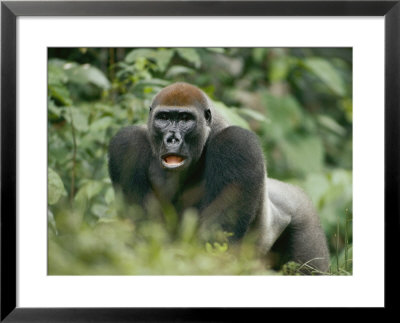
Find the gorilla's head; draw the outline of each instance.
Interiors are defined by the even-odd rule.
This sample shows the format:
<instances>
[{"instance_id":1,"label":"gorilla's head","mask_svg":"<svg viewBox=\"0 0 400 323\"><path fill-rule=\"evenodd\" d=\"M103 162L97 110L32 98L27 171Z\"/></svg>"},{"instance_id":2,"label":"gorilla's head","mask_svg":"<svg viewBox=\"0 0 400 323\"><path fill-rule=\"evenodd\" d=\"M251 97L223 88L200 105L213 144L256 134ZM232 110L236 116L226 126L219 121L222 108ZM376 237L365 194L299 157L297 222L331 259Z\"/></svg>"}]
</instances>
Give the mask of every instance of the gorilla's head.
<instances>
[{"instance_id":1,"label":"gorilla's head","mask_svg":"<svg viewBox=\"0 0 400 323\"><path fill-rule=\"evenodd\" d=\"M212 117L211 115L210 102L205 93L196 87L186 83L175 83L161 90L155 97L150 107L150 113L148 122L148 126L153 153L159 160L163 168L167 170L180 170L187 169L195 164L200 158L204 147L210 133Z\"/></svg>"}]
</instances>

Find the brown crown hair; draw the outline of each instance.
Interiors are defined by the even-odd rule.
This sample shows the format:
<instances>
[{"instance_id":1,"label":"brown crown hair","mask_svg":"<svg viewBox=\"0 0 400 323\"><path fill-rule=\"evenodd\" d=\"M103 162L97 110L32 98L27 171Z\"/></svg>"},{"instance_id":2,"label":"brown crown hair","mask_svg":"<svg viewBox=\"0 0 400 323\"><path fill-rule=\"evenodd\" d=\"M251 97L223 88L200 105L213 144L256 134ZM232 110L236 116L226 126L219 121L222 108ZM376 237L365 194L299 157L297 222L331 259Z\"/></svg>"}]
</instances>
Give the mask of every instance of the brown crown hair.
<instances>
[{"instance_id":1,"label":"brown crown hair","mask_svg":"<svg viewBox=\"0 0 400 323\"><path fill-rule=\"evenodd\" d=\"M204 93L198 88L194 86L187 83L175 83L166 87L157 94L152 103L151 108L159 106L178 107L195 107L200 105L206 108L207 104L207 100Z\"/></svg>"}]
</instances>

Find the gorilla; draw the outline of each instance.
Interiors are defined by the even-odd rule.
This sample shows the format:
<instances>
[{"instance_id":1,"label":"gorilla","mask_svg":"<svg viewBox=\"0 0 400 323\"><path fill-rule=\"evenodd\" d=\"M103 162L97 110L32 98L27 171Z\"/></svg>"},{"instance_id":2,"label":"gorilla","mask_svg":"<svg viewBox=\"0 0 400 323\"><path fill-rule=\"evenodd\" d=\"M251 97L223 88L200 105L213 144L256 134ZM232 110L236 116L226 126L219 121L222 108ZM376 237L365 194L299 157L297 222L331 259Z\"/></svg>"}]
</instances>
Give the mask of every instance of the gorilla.
<instances>
[{"instance_id":1,"label":"gorilla","mask_svg":"<svg viewBox=\"0 0 400 323\"><path fill-rule=\"evenodd\" d=\"M256 135L252 132L236 126L229 125L216 110L205 93L195 86L185 83L175 83L164 88L155 96L151 104L147 126L130 126L119 131L112 139L109 145L109 173L115 190L123 193L126 203L139 205L145 210L156 200L167 205L172 205L179 216L185 209L194 208L198 211L200 226L203 230L213 232L218 229L231 234L230 241L238 242L249 232L253 232L257 237L257 249L264 255L274 255L279 266L291 260L325 273L329 265L329 255L325 236L320 224L319 218L308 197L298 188L267 177L264 156Z\"/></svg>"}]
</instances>

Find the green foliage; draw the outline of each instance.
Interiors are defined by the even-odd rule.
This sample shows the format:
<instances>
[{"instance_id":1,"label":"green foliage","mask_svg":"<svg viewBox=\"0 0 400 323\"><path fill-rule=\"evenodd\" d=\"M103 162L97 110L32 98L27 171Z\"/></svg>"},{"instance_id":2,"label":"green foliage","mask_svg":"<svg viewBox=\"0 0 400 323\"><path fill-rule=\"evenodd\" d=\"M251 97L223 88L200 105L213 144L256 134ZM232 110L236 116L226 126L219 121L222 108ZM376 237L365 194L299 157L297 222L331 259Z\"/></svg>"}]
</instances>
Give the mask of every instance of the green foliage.
<instances>
[{"instance_id":1,"label":"green foliage","mask_svg":"<svg viewBox=\"0 0 400 323\"><path fill-rule=\"evenodd\" d=\"M107 171L107 148L109 140L121 128L128 125L146 123L149 105L154 95L165 86L178 81L183 81L197 85L208 94L221 114L233 124L252 130L259 136L267 161L269 176L299 185L309 194L319 214L328 239L331 255L331 274L346 275L352 272L352 51L344 48L80 48L50 48L48 66L48 174L49 274L56 274L247 274L273 274L264 260L257 258L251 238L240 247L228 245L225 232L217 241L202 242L198 241L197 215L195 210L187 210L179 222L174 209L167 205L161 208L162 217L144 219L143 211L136 207L126 208L114 193ZM298 274L299 264L287 264L279 274Z\"/></svg>"},{"instance_id":2,"label":"green foliage","mask_svg":"<svg viewBox=\"0 0 400 323\"><path fill-rule=\"evenodd\" d=\"M345 95L346 89L344 82L339 73L332 64L328 61L324 59L317 57L311 57L303 60L303 63L310 71L312 73L316 76L321 79L325 86L335 94L340 97Z\"/></svg>"},{"instance_id":3,"label":"green foliage","mask_svg":"<svg viewBox=\"0 0 400 323\"><path fill-rule=\"evenodd\" d=\"M192 210L188 210L179 226L177 235L173 236L163 221L136 221L118 216L111 217L106 220L101 219L94 224L89 224L83 220L84 216L82 209L75 210L64 204L57 212L56 220L58 232L56 233L53 228L49 227L49 273L55 275L161 275L165 274L174 275L228 275L274 274L266 269L262 260L256 258L254 252L249 246L240 249L230 248L228 253L228 247L227 242L201 243L196 239L197 225L197 217ZM138 216L138 210L130 210Z\"/></svg>"},{"instance_id":4,"label":"green foliage","mask_svg":"<svg viewBox=\"0 0 400 323\"><path fill-rule=\"evenodd\" d=\"M50 168L48 168L48 204L51 205L56 204L62 196L66 195L66 192L62 181L58 174L53 170Z\"/></svg>"}]
</instances>

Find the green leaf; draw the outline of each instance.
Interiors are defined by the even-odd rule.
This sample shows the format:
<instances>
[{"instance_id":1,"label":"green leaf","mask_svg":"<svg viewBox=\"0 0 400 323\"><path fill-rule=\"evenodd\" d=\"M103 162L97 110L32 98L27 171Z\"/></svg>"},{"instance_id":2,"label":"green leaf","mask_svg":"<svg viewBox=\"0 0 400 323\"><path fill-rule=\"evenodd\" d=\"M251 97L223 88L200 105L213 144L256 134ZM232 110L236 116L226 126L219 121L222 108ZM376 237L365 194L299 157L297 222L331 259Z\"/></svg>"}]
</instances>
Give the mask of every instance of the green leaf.
<instances>
[{"instance_id":1,"label":"green leaf","mask_svg":"<svg viewBox=\"0 0 400 323\"><path fill-rule=\"evenodd\" d=\"M102 89L108 89L112 86L109 81L102 71L96 67L89 64L83 64L85 65L73 66L70 68L66 68L66 74L68 75L69 81L78 84L85 84L90 83ZM68 65L65 66L68 67Z\"/></svg>"},{"instance_id":2,"label":"green leaf","mask_svg":"<svg viewBox=\"0 0 400 323\"><path fill-rule=\"evenodd\" d=\"M266 56L268 54L269 50L268 48L263 48L257 47L252 50L252 56L255 62L259 64L261 64Z\"/></svg>"},{"instance_id":3,"label":"green leaf","mask_svg":"<svg viewBox=\"0 0 400 323\"><path fill-rule=\"evenodd\" d=\"M63 65L67 62L60 60L54 59L50 59L48 63L48 84L51 85L57 85L64 84L68 81L68 77L67 77L63 68Z\"/></svg>"},{"instance_id":4,"label":"green leaf","mask_svg":"<svg viewBox=\"0 0 400 323\"><path fill-rule=\"evenodd\" d=\"M55 99L61 103L61 105L68 106L72 105L73 102L70 96L70 93L68 89L65 85L60 83L61 84L55 84L49 85L48 90L49 88L49 95L50 97Z\"/></svg>"},{"instance_id":5,"label":"green leaf","mask_svg":"<svg viewBox=\"0 0 400 323\"><path fill-rule=\"evenodd\" d=\"M236 111L235 109L226 107L223 103L219 102L213 101L213 104L217 111L227 120L230 125L234 125L242 127L246 129L250 129L250 128L246 120L241 117Z\"/></svg>"},{"instance_id":6,"label":"green leaf","mask_svg":"<svg viewBox=\"0 0 400 323\"><path fill-rule=\"evenodd\" d=\"M135 86L135 87L144 86L158 86L164 87L170 84L170 82L162 79L153 78L151 79L145 80L141 80L136 83Z\"/></svg>"},{"instance_id":7,"label":"green leaf","mask_svg":"<svg viewBox=\"0 0 400 323\"><path fill-rule=\"evenodd\" d=\"M228 249L228 244L226 242L222 243L215 242L214 244L214 248L217 250L219 251L217 252L223 253L227 251Z\"/></svg>"},{"instance_id":8,"label":"green leaf","mask_svg":"<svg viewBox=\"0 0 400 323\"><path fill-rule=\"evenodd\" d=\"M58 232L56 222L53 214L51 210L49 208L48 211L48 224L57 236Z\"/></svg>"},{"instance_id":9,"label":"green leaf","mask_svg":"<svg viewBox=\"0 0 400 323\"><path fill-rule=\"evenodd\" d=\"M270 122L270 119L269 119L264 115L259 112L252 109L243 108L241 109L235 109L236 112L244 116L246 116L257 121L262 122Z\"/></svg>"},{"instance_id":10,"label":"green leaf","mask_svg":"<svg viewBox=\"0 0 400 323\"><path fill-rule=\"evenodd\" d=\"M52 99L48 98L48 111L51 116L51 114L57 117L61 117L62 111L59 107L57 107Z\"/></svg>"},{"instance_id":11,"label":"green leaf","mask_svg":"<svg viewBox=\"0 0 400 323\"><path fill-rule=\"evenodd\" d=\"M105 201L108 205L114 202L115 200L115 193L113 188L111 187L109 188L108 188L105 194Z\"/></svg>"},{"instance_id":12,"label":"green leaf","mask_svg":"<svg viewBox=\"0 0 400 323\"><path fill-rule=\"evenodd\" d=\"M175 65L168 69L168 70L166 73L166 78L172 78L181 75L191 75L195 73L195 70L184 66L179 65Z\"/></svg>"},{"instance_id":13,"label":"green leaf","mask_svg":"<svg viewBox=\"0 0 400 323\"><path fill-rule=\"evenodd\" d=\"M292 96L279 97L272 95L265 91L262 96L262 101L266 108L266 116L272 121L265 127L269 137L274 139L279 140L304 124L303 120L304 120L303 112L297 100Z\"/></svg>"},{"instance_id":14,"label":"green leaf","mask_svg":"<svg viewBox=\"0 0 400 323\"><path fill-rule=\"evenodd\" d=\"M303 61L305 66L314 74L324 82L326 86L330 89L336 94L340 96L344 96L346 94L346 90L344 82L342 78L335 68L331 63L325 59L320 58L316 57L307 58Z\"/></svg>"},{"instance_id":15,"label":"green leaf","mask_svg":"<svg viewBox=\"0 0 400 323\"><path fill-rule=\"evenodd\" d=\"M65 115L66 120L70 123L72 123L74 127L77 131L84 132L88 130L89 129L88 122L88 116L79 108L74 107L70 107Z\"/></svg>"},{"instance_id":16,"label":"green leaf","mask_svg":"<svg viewBox=\"0 0 400 323\"><path fill-rule=\"evenodd\" d=\"M207 48L208 51L221 54L225 53L225 49L224 48L212 47L211 48Z\"/></svg>"},{"instance_id":17,"label":"green leaf","mask_svg":"<svg viewBox=\"0 0 400 323\"><path fill-rule=\"evenodd\" d=\"M196 50L197 49L191 48L177 48L176 50L180 57L192 64L197 68L199 68L201 65L201 59L199 55Z\"/></svg>"},{"instance_id":18,"label":"green leaf","mask_svg":"<svg viewBox=\"0 0 400 323\"><path fill-rule=\"evenodd\" d=\"M269 77L271 81L271 82L275 82L282 81L286 79L290 70L291 64L289 57L285 56L281 56L277 58L272 60L271 61L269 69Z\"/></svg>"},{"instance_id":19,"label":"green leaf","mask_svg":"<svg viewBox=\"0 0 400 323\"><path fill-rule=\"evenodd\" d=\"M85 200L89 200L98 195L103 188L105 184L99 181L89 180L81 187L75 197L76 202L84 202Z\"/></svg>"},{"instance_id":20,"label":"green leaf","mask_svg":"<svg viewBox=\"0 0 400 323\"><path fill-rule=\"evenodd\" d=\"M350 98L346 98L342 100L341 100L339 105L341 108L345 113L346 119L350 122L352 122L353 116L353 108L352 99Z\"/></svg>"},{"instance_id":21,"label":"green leaf","mask_svg":"<svg viewBox=\"0 0 400 323\"><path fill-rule=\"evenodd\" d=\"M96 217L100 218L107 217L109 215L108 212L108 207L104 205L100 204L94 204L91 209L92 212Z\"/></svg>"},{"instance_id":22,"label":"green leaf","mask_svg":"<svg viewBox=\"0 0 400 323\"><path fill-rule=\"evenodd\" d=\"M166 49L161 49L156 52L154 57L156 61L158 67L161 72L164 72L169 64L174 54L174 50Z\"/></svg>"},{"instance_id":23,"label":"green leaf","mask_svg":"<svg viewBox=\"0 0 400 323\"><path fill-rule=\"evenodd\" d=\"M205 244L206 251L209 253L212 253L213 251L213 245L212 247L211 243L207 242Z\"/></svg>"},{"instance_id":24,"label":"green leaf","mask_svg":"<svg viewBox=\"0 0 400 323\"><path fill-rule=\"evenodd\" d=\"M316 172L321 171L323 164L324 152L322 142L320 138L314 137L301 137L299 136L283 142L282 141L281 147L286 157L286 159L291 168L295 169L303 173Z\"/></svg>"},{"instance_id":25,"label":"green leaf","mask_svg":"<svg viewBox=\"0 0 400 323\"><path fill-rule=\"evenodd\" d=\"M215 255L219 254L224 253L228 250L228 244L225 242L221 243L217 242L214 242L212 245L210 242L206 242L205 246L207 253L210 253Z\"/></svg>"},{"instance_id":26,"label":"green leaf","mask_svg":"<svg viewBox=\"0 0 400 323\"><path fill-rule=\"evenodd\" d=\"M65 190L64 185L60 177L53 169L49 168L48 169L48 205L52 205L58 202L61 197L67 195Z\"/></svg>"},{"instance_id":27,"label":"green leaf","mask_svg":"<svg viewBox=\"0 0 400 323\"><path fill-rule=\"evenodd\" d=\"M320 115L317 117L320 124L327 129L341 136L344 136L346 133L346 129L344 128L337 122L332 118L326 115Z\"/></svg>"},{"instance_id":28,"label":"green leaf","mask_svg":"<svg viewBox=\"0 0 400 323\"><path fill-rule=\"evenodd\" d=\"M151 49L134 49L126 55L125 60L128 63L133 63L137 60L142 58L153 59L154 59L156 50Z\"/></svg>"},{"instance_id":29,"label":"green leaf","mask_svg":"<svg viewBox=\"0 0 400 323\"><path fill-rule=\"evenodd\" d=\"M312 174L308 174L304 183L302 183L302 187L303 187L312 200L314 205L319 206L322 202L324 196L329 189L330 184L329 179L327 175L323 173L310 173Z\"/></svg>"},{"instance_id":30,"label":"green leaf","mask_svg":"<svg viewBox=\"0 0 400 323\"><path fill-rule=\"evenodd\" d=\"M94 121L94 122L90 124L90 128L89 126L91 132L98 132L109 128L113 123L113 118L112 118L108 116L104 117Z\"/></svg>"},{"instance_id":31,"label":"green leaf","mask_svg":"<svg viewBox=\"0 0 400 323\"><path fill-rule=\"evenodd\" d=\"M188 242L195 237L197 227L198 223L198 214L197 210L193 209L186 209L182 217L182 221L180 223L180 236L182 240Z\"/></svg>"}]
</instances>

